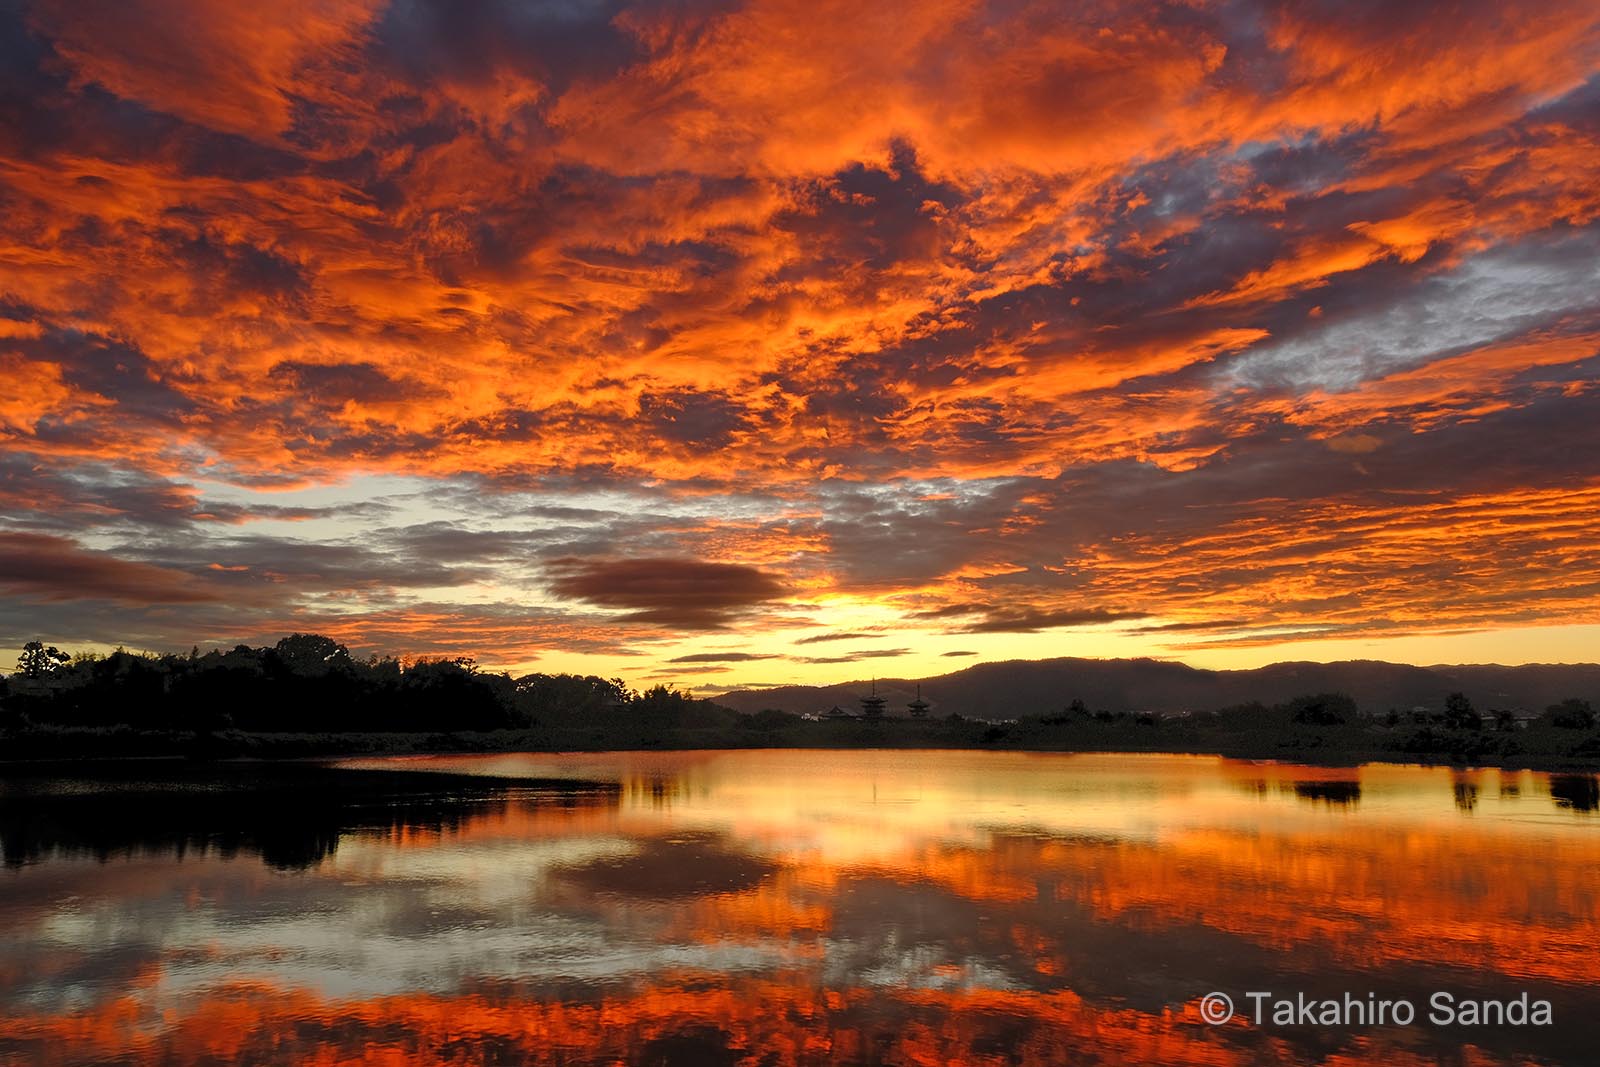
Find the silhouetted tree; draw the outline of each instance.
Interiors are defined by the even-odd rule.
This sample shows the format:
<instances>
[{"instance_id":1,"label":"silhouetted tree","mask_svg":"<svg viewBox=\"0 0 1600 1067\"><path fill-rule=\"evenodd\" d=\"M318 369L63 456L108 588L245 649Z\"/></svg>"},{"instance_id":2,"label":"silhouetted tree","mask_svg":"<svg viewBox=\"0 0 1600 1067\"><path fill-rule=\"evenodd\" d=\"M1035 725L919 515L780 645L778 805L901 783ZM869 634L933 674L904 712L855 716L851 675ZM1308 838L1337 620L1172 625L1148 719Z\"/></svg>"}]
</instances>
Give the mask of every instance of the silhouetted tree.
<instances>
[{"instance_id":1,"label":"silhouetted tree","mask_svg":"<svg viewBox=\"0 0 1600 1067\"><path fill-rule=\"evenodd\" d=\"M517 678L513 684L515 704L526 723L573 722L594 723L613 713L628 703L631 696L622 680L565 674L553 675L534 673Z\"/></svg>"},{"instance_id":2,"label":"silhouetted tree","mask_svg":"<svg viewBox=\"0 0 1600 1067\"><path fill-rule=\"evenodd\" d=\"M11 686L4 677L0 677L0 732L13 731L26 729L30 724L29 719L11 698Z\"/></svg>"},{"instance_id":3,"label":"silhouetted tree","mask_svg":"<svg viewBox=\"0 0 1600 1067\"><path fill-rule=\"evenodd\" d=\"M1296 697L1288 704L1293 722L1315 725L1335 725L1342 724L1354 718L1358 710L1355 701L1346 694L1334 692Z\"/></svg>"},{"instance_id":4,"label":"silhouetted tree","mask_svg":"<svg viewBox=\"0 0 1600 1067\"><path fill-rule=\"evenodd\" d=\"M741 725L748 729L764 732L770 732L793 726L802 722L801 718L797 715L777 709L764 709L744 718Z\"/></svg>"},{"instance_id":5,"label":"silhouetted tree","mask_svg":"<svg viewBox=\"0 0 1600 1067\"><path fill-rule=\"evenodd\" d=\"M1446 697L1443 722L1448 729L1477 729L1481 727L1481 719L1468 698L1462 692L1453 692Z\"/></svg>"},{"instance_id":6,"label":"silhouetted tree","mask_svg":"<svg viewBox=\"0 0 1600 1067\"><path fill-rule=\"evenodd\" d=\"M316 677L326 674L330 671L350 665L351 661L347 647L324 635L295 633L278 641L272 651L289 672L304 677Z\"/></svg>"},{"instance_id":7,"label":"silhouetted tree","mask_svg":"<svg viewBox=\"0 0 1600 1067\"><path fill-rule=\"evenodd\" d=\"M478 674L459 660L420 660L404 673L399 687L395 721L388 729L430 730L444 728L459 730L485 730L506 728L515 724L512 703L514 684L504 675L490 676Z\"/></svg>"},{"instance_id":8,"label":"silhouetted tree","mask_svg":"<svg viewBox=\"0 0 1600 1067\"><path fill-rule=\"evenodd\" d=\"M696 729L723 728L734 725L742 717L737 713L706 700L694 698L688 694L666 685L659 684L633 697L627 707L628 713L638 725L654 729Z\"/></svg>"},{"instance_id":9,"label":"silhouetted tree","mask_svg":"<svg viewBox=\"0 0 1600 1067\"><path fill-rule=\"evenodd\" d=\"M1566 729L1592 729L1596 721L1594 712L1588 701L1576 698L1569 698L1557 704L1550 705L1542 718L1551 726Z\"/></svg>"},{"instance_id":10,"label":"silhouetted tree","mask_svg":"<svg viewBox=\"0 0 1600 1067\"><path fill-rule=\"evenodd\" d=\"M16 672L26 678L36 679L55 672L70 662L72 657L54 646L47 646L36 640L26 643L17 663Z\"/></svg>"}]
</instances>

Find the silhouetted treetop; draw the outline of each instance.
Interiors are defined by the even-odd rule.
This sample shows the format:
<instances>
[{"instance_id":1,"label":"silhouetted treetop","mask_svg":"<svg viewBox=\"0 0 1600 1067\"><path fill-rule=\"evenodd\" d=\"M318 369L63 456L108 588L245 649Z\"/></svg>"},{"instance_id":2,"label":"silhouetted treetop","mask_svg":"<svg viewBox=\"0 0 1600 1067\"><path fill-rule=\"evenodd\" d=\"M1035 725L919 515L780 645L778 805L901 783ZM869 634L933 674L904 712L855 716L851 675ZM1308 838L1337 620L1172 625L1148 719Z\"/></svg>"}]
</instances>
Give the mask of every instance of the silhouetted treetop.
<instances>
[{"instance_id":1,"label":"silhouetted treetop","mask_svg":"<svg viewBox=\"0 0 1600 1067\"><path fill-rule=\"evenodd\" d=\"M230 729L259 732L415 732L506 729L556 723L597 723L612 715L644 723L691 720L706 703L658 688L641 697L619 679L530 673L514 680L505 673L483 671L472 657L423 659L407 664L393 658L356 659L338 640L316 633L294 633L271 645L166 656L117 650L105 656L86 654L76 659L37 640L26 646L15 675L29 684L6 696L2 723L81 727L129 726L138 729L213 732Z\"/></svg>"},{"instance_id":2,"label":"silhouetted treetop","mask_svg":"<svg viewBox=\"0 0 1600 1067\"><path fill-rule=\"evenodd\" d=\"M47 646L37 640L26 643L18 660L16 672L24 677L33 679L42 677L59 669L71 660L71 656L52 646Z\"/></svg>"}]
</instances>

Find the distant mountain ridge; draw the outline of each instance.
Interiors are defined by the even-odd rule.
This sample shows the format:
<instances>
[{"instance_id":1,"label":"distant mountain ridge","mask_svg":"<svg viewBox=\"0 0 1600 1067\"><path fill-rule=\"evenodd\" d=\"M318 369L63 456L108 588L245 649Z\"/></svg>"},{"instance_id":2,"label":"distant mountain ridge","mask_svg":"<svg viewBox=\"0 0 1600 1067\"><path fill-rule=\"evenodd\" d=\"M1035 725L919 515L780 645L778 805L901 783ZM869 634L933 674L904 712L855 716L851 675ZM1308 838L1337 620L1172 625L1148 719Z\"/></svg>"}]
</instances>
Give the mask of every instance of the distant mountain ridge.
<instances>
[{"instance_id":1,"label":"distant mountain ridge","mask_svg":"<svg viewBox=\"0 0 1600 1067\"><path fill-rule=\"evenodd\" d=\"M1161 660L1057 658L983 663L947 674L919 679L877 679L877 692L888 698L889 715L903 716L919 685L936 718L956 713L969 717L1004 718L1053 713L1079 698L1093 710L1168 713L1209 710L1255 701L1270 705L1307 693L1334 691L1348 693L1364 711L1408 710L1417 706L1441 708L1448 693L1463 691L1477 708L1537 712L1561 700L1575 696L1600 706L1600 664L1470 665L1417 666L1376 661L1284 662L1247 670L1209 670ZM818 713L837 705L856 713L872 682L857 680L825 686L794 685L755 690L734 690L714 699L720 704L748 713L770 708L796 713Z\"/></svg>"}]
</instances>

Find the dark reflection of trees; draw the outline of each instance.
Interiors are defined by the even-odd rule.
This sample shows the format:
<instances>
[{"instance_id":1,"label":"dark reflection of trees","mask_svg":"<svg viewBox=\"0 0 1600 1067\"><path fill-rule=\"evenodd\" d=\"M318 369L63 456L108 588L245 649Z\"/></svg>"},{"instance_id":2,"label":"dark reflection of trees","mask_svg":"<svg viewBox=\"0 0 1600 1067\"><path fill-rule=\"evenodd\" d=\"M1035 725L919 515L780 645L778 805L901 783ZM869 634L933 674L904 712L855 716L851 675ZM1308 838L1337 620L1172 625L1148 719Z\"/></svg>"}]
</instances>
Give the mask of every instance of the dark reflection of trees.
<instances>
[{"instance_id":1,"label":"dark reflection of trees","mask_svg":"<svg viewBox=\"0 0 1600 1067\"><path fill-rule=\"evenodd\" d=\"M620 794L616 784L535 781L425 772L350 770L313 765L221 766L166 762L125 761L114 765L35 766L0 777L0 859L12 868L52 855L90 855L103 860L132 853L254 853L272 867L298 869L313 866L334 853L342 836L363 831L420 830L447 832L512 805L616 806Z\"/></svg>"},{"instance_id":2,"label":"dark reflection of trees","mask_svg":"<svg viewBox=\"0 0 1600 1067\"><path fill-rule=\"evenodd\" d=\"M730 1046L731 1035L719 1027L708 1025L688 1025L679 1030L645 1041L640 1048L635 1062L643 1067L730 1067L744 1057Z\"/></svg>"},{"instance_id":3,"label":"dark reflection of trees","mask_svg":"<svg viewBox=\"0 0 1600 1067\"><path fill-rule=\"evenodd\" d=\"M1479 788L1476 784L1465 781L1455 781L1454 786L1454 798L1457 809L1464 813L1471 813L1476 809L1479 797Z\"/></svg>"},{"instance_id":4,"label":"dark reflection of trees","mask_svg":"<svg viewBox=\"0 0 1600 1067\"><path fill-rule=\"evenodd\" d=\"M1556 804L1561 807L1583 812L1595 811L1600 808L1600 779L1592 775L1553 775L1550 780L1550 793Z\"/></svg>"},{"instance_id":5,"label":"dark reflection of trees","mask_svg":"<svg viewBox=\"0 0 1600 1067\"><path fill-rule=\"evenodd\" d=\"M1294 783L1294 792L1300 798L1308 801L1340 806L1353 806L1359 804L1361 789L1359 782L1353 781L1301 781Z\"/></svg>"},{"instance_id":6,"label":"dark reflection of trees","mask_svg":"<svg viewBox=\"0 0 1600 1067\"><path fill-rule=\"evenodd\" d=\"M624 785L625 790L631 797L648 802L652 808L668 808L682 792L682 785L676 778L658 775L632 777Z\"/></svg>"}]
</instances>

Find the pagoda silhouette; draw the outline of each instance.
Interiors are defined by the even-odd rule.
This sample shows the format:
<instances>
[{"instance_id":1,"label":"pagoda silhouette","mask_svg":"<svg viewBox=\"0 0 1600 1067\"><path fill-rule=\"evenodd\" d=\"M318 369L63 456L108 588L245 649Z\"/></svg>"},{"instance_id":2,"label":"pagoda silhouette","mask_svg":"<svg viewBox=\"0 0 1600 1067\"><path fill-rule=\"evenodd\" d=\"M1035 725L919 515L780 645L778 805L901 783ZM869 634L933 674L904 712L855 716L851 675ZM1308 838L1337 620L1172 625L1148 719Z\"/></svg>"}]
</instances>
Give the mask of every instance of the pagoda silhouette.
<instances>
[{"instance_id":1,"label":"pagoda silhouette","mask_svg":"<svg viewBox=\"0 0 1600 1067\"><path fill-rule=\"evenodd\" d=\"M888 698L876 694L876 684L874 678L870 695L861 697L860 701L864 718L873 720L880 719L884 716Z\"/></svg>"},{"instance_id":2,"label":"pagoda silhouette","mask_svg":"<svg viewBox=\"0 0 1600 1067\"><path fill-rule=\"evenodd\" d=\"M909 715L915 719L924 719L932 706L922 699L920 693L920 682L916 688L916 698L907 704Z\"/></svg>"}]
</instances>

